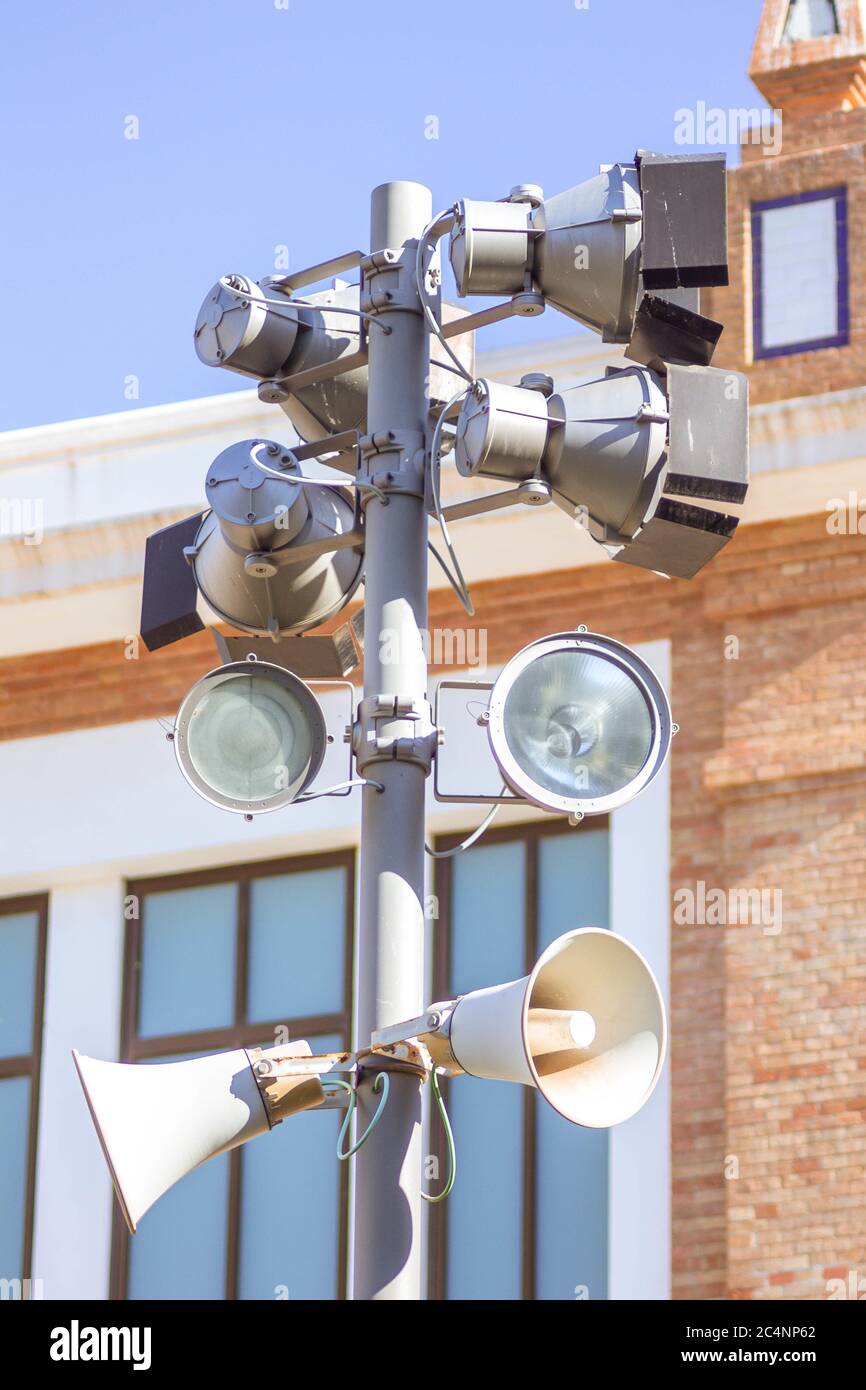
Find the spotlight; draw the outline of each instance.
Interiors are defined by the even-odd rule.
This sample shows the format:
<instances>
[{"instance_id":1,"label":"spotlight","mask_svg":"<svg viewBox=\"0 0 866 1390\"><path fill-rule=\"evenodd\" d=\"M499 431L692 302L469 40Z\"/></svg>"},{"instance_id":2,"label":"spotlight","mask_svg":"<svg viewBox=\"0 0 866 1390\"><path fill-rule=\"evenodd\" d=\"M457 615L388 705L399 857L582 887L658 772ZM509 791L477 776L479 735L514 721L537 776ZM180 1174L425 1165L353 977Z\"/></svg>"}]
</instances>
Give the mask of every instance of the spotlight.
<instances>
[{"instance_id":1,"label":"spotlight","mask_svg":"<svg viewBox=\"0 0 866 1390\"><path fill-rule=\"evenodd\" d=\"M491 750L502 777L515 794L547 810L579 816L609 812L629 801L652 781L668 755L672 734L670 707L664 689L648 665L625 645L593 633L577 632L546 637L527 646L506 665L493 686L489 700L487 726Z\"/></svg>"},{"instance_id":2,"label":"spotlight","mask_svg":"<svg viewBox=\"0 0 866 1390\"><path fill-rule=\"evenodd\" d=\"M208 366L223 367L260 381L260 400L280 405L303 441L315 441L340 432L366 429L367 372L360 285L338 282L330 289L309 294L303 289L299 303L280 287L279 277L265 278L260 283L241 275L228 275L211 288L200 309L193 338L199 359ZM433 349L430 370L430 401L441 404L453 395L453 376L436 363ZM451 344L469 371L474 371L474 340L457 336ZM459 317L462 311L444 305L443 318Z\"/></svg>"},{"instance_id":3,"label":"spotlight","mask_svg":"<svg viewBox=\"0 0 866 1390\"><path fill-rule=\"evenodd\" d=\"M198 1165L263 1133L289 1116L325 1103L325 1093L317 1074L279 1076L279 1060L312 1056L309 1042L301 1041L262 1051L239 1049L194 1060L159 1064L121 1064L92 1059L73 1050L73 1058L127 1226L133 1234L142 1216L162 1194Z\"/></svg>"},{"instance_id":4,"label":"spotlight","mask_svg":"<svg viewBox=\"0 0 866 1390\"><path fill-rule=\"evenodd\" d=\"M206 491L211 511L169 526L149 539L145 563L141 632L148 650L155 650L203 626L196 611L199 592L217 616L241 631L274 638L299 634L326 621L348 602L363 577L362 542L355 528L355 508L347 488L319 484L308 478L290 451L270 440L245 440L227 448L214 461L207 473Z\"/></svg>"},{"instance_id":5,"label":"spotlight","mask_svg":"<svg viewBox=\"0 0 866 1390\"><path fill-rule=\"evenodd\" d=\"M658 984L644 957L622 937L600 928L585 928L561 935L544 951L528 977L475 991L455 999L433 1004L423 1017L383 1030L373 1038L377 1047L409 1030L427 1046L433 1063L447 1072L534 1086L557 1112L572 1123L591 1128L606 1128L629 1119L650 1097L661 1073L666 1047L665 1007Z\"/></svg>"},{"instance_id":6,"label":"spotlight","mask_svg":"<svg viewBox=\"0 0 866 1390\"><path fill-rule=\"evenodd\" d=\"M530 386L510 387L484 380L476 382L459 412L455 455L458 471L467 476L480 475L521 483L537 477L548 483L560 505L582 520L595 540L616 552L613 558L678 577L691 578L735 533L737 518L689 504L668 502L661 494L738 503L745 499L748 483L748 382L742 374L668 362L663 375L644 367L609 368L604 377L557 391L549 377Z\"/></svg>"},{"instance_id":7,"label":"spotlight","mask_svg":"<svg viewBox=\"0 0 866 1390\"><path fill-rule=\"evenodd\" d=\"M215 806L248 815L276 810L296 800L317 776L323 760L328 735L322 707L308 686L298 677L281 667L255 659L222 665L199 680L185 696L177 716L173 742L180 769L194 791Z\"/></svg>"},{"instance_id":8,"label":"spotlight","mask_svg":"<svg viewBox=\"0 0 866 1390\"><path fill-rule=\"evenodd\" d=\"M642 290L670 290L727 284L725 156L719 154L671 156L639 153L633 165L615 163L593 178L545 201L539 189L517 188L505 202L459 202L450 244L450 257L460 296L514 294L535 285L551 305L601 334L608 342L629 342ZM686 317L692 328L708 322L692 311Z\"/></svg>"}]
</instances>

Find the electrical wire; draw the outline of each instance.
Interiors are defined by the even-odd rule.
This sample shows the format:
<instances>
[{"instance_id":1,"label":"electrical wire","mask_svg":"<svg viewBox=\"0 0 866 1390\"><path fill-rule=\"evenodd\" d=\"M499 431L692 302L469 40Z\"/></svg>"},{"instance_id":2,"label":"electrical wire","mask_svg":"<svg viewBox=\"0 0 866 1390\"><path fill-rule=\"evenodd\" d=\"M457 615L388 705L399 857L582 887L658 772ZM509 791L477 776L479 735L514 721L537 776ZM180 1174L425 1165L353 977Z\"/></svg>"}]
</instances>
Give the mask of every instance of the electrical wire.
<instances>
[{"instance_id":1,"label":"electrical wire","mask_svg":"<svg viewBox=\"0 0 866 1390\"><path fill-rule=\"evenodd\" d=\"M431 306L426 284L428 268L424 263L425 254L432 246L434 228L456 210L454 207L442 211L425 229L418 241L416 251L416 278L419 296L427 323L454 365L454 369L468 382L472 383L472 376L454 352L445 338Z\"/></svg>"},{"instance_id":2,"label":"electrical wire","mask_svg":"<svg viewBox=\"0 0 866 1390\"><path fill-rule=\"evenodd\" d=\"M446 850L434 850L425 840L425 851L431 858L438 859L449 858L470 848L485 832L499 811L501 803L496 803L491 809L478 827L460 844ZM507 790L504 785L502 791L503 795Z\"/></svg>"},{"instance_id":3,"label":"electrical wire","mask_svg":"<svg viewBox=\"0 0 866 1390\"><path fill-rule=\"evenodd\" d=\"M445 1186L439 1194L431 1195L421 1192L422 1199L431 1204L435 1204L447 1198L453 1188L456 1177L457 1166L456 1157L456 1148L453 1132L441 1092L435 1066L431 1071L431 1082L433 1093L440 1115L445 1133L449 1164L449 1174Z\"/></svg>"},{"instance_id":4,"label":"electrical wire","mask_svg":"<svg viewBox=\"0 0 866 1390\"><path fill-rule=\"evenodd\" d=\"M433 553L442 565L465 610L470 617L475 615L475 610L459 560L452 542L441 504L440 485L441 461L441 437L446 417L453 407L467 395L468 387L453 396L440 412L435 425L430 451L431 493L436 516L444 542L453 566L454 574L450 574L434 547Z\"/></svg>"},{"instance_id":5,"label":"electrical wire","mask_svg":"<svg viewBox=\"0 0 866 1390\"><path fill-rule=\"evenodd\" d=\"M375 323L386 333L391 333L391 327L380 322L376 315L348 306L325 304L288 297L278 300L259 294L247 289L240 289L228 283L227 277L221 277L218 283L232 293L257 302L280 309L287 309L293 307L317 309L324 313L342 313Z\"/></svg>"},{"instance_id":6,"label":"electrical wire","mask_svg":"<svg viewBox=\"0 0 866 1390\"><path fill-rule=\"evenodd\" d=\"M337 1158L341 1161L345 1161L352 1157L368 1139L379 1122L388 1099L390 1084L390 1080L386 1072L380 1070L373 1081L373 1092L382 1092L378 1107L365 1132L348 1150L343 1151L343 1142L348 1132L357 1103L357 1093L355 1088L349 1083L337 1078L329 1078L327 1084L345 1089L350 1095L349 1105L337 1139Z\"/></svg>"},{"instance_id":7,"label":"electrical wire","mask_svg":"<svg viewBox=\"0 0 866 1390\"><path fill-rule=\"evenodd\" d=\"M293 804L309 801L322 797L340 794L355 787L372 787L381 793L385 790L384 784L371 779L355 778L334 785L321 791L303 794L295 798Z\"/></svg>"},{"instance_id":8,"label":"electrical wire","mask_svg":"<svg viewBox=\"0 0 866 1390\"><path fill-rule=\"evenodd\" d=\"M304 474L299 475L292 474L285 470L275 469L264 463L258 455L260 449L267 446L255 443L249 452L255 466L267 475L285 481L295 481L305 485L319 486L338 489L352 486L374 493L383 505L388 505L390 499L386 492L371 482L363 481L347 476L340 479L327 479L314 477Z\"/></svg>"}]
</instances>

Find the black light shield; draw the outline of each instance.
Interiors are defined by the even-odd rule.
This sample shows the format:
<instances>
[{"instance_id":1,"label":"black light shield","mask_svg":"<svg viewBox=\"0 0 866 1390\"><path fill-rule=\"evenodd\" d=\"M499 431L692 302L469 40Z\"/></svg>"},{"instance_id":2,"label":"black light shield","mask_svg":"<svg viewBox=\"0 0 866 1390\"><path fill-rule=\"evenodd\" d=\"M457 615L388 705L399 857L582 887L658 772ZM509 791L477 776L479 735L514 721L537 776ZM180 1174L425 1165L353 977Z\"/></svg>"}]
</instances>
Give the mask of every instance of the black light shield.
<instances>
[{"instance_id":1,"label":"black light shield","mask_svg":"<svg viewBox=\"0 0 866 1390\"><path fill-rule=\"evenodd\" d=\"M723 329L722 325L665 296L645 295L639 304L631 337L625 355L629 359L649 366L658 371L665 369L664 364L673 362L708 366ZM671 292L697 296L700 291Z\"/></svg>"},{"instance_id":2,"label":"black light shield","mask_svg":"<svg viewBox=\"0 0 866 1390\"><path fill-rule=\"evenodd\" d=\"M736 517L662 498L654 515L634 539L612 557L615 561L650 570L675 578L692 579L731 539L738 525Z\"/></svg>"},{"instance_id":3,"label":"black light shield","mask_svg":"<svg viewBox=\"0 0 866 1390\"><path fill-rule=\"evenodd\" d=\"M197 586L193 572L184 555L184 548L193 545L204 514L200 512L162 529L149 537L146 543L140 633L147 649L152 652L203 629L204 625L197 612Z\"/></svg>"},{"instance_id":4,"label":"black light shield","mask_svg":"<svg viewBox=\"0 0 866 1390\"><path fill-rule=\"evenodd\" d=\"M635 156L639 174L643 213L641 269L645 288L650 291L668 288L728 285L727 242L726 160L725 154L670 156L640 152Z\"/></svg>"},{"instance_id":5,"label":"black light shield","mask_svg":"<svg viewBox=\"0 0 866 1390\"><path fill-rule=\"evenodd\" d=\"M670 414L669 437L669 463L663 491L673 495L739 504L745 500L749 479L748 378L740 373L702 366L667 364L667 390Z\"/></svg>"},{"instance_id":6,"label":"black light shield","mask_svg":"<svg viewBox=\"0 0 866 1390\"><path fill-rule=\"evenodd\" d=\"M727 544L736 530L739 518L673 498L678 497L738 504L746 499L749 476L748 449L748 380L743 374L694 365L686 366L668 363L666 385L670 418L667 465L663 488L666 494L633 540L613 556L617 561L680 578L691 578Z\"/></svg>"}]
</instances>

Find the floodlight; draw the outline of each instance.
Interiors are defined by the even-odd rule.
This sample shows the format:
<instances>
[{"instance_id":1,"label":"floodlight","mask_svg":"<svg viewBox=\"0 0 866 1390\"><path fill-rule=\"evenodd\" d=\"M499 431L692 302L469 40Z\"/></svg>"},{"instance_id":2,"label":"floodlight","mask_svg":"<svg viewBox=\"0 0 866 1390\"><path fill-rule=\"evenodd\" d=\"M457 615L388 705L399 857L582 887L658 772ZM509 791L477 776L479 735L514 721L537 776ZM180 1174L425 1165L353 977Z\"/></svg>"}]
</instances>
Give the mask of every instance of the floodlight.
<instances>
[{"instance_id":1,"label":"floodlight","mask_svg":"<svg viewBox=\"0 0 866 1390\"><path fill-rule=\"evenodd\" d=\"M282 667L255 659L226 664L208 673L191 688L180 706L172 740L181 772L196 792L214 806L248 815L275 810L292 803L318 775L324 756L327 738L325 717L316 696L300 678Z\"/></svg>"},{"instance_id":2,"label":"floodlight","mask_svg":"<svg viewBox=\"0 0 866 1390\"><path fill-rule=\"evenodd\" d=\"M257 282L243 275L224 276L208 293L199 312L193 337L197 354L205 365L223 367L269 384L262 398L280 404L304 441L352 429L363 429L366 415L366 368L361 364L352 367L351 359L358 355L362 342L359 286L340 283L328 290L306 294L298 304L279 289L277 277ZM283 389L279 379L323 368L333 363L334 376Z\"/></svg>"},{"instance_id":3,"label":"floodlight","mask_svg":"<svg viewBox=\"0 0 866 1390\"><path fill-rule=\"evenodd\" d=\"M225 449L207 471L206 493L212 509L202 522L190 552L193 575L203 597L217 615L240 630L263 635L291 635L319 625L340 610L350 599L362 578L363 556L358 547L339 549L339 538L353 533L354 507L348 489L306 483L304 471L288 451L272 441L246 440ZM311 555L309 546L333 538L334 546ZM276 469L285 476L272 476Z\"/></svg>"},{"instance_id":4,"label":"floodlight","mask_svg":"<svg viewBox=\"0 0 866 1390\"><path fill-rule=\"evenodd\" d=\"M84 1056L73 1050L74 1061L127 1227L134 1234L142 1215L176 1182L204 1162L266 1132L289 1116L324 1104L326 1096L317 1073L279 1075L281 1059L311 1057L310 1043L299 1041L268 1049L240 1049L186 1061L157 1064L112 1063Z\"/></svg>"},{"instance_id":5,"label":"floodlight","mask_svg":"<svg viewBox=\"0 0 866 1390\"><path fill-rule=\"evenodd\" d=\"M670 706L663 687L649 666L629 648L612 639L585 631L549 636L529 644L506 665L493 686L486 715L491 752L507 786L519 796L547 810L579 816L610 812L633 798L653 780L668 755L672 734Z\"/></svg>"},{"instance_id":6,"label":"floodlight","mask_svg":"<svg viewBox=\"0 0 866 1390\"><path fill-rule=\"evenodd\" d=\"M536 286L548 303L601 334L606 342L628 342L632 336L635 314L644 289L654 291L727 284L725 156L716 154L673 156L638 153L634 164L614 164L593 178L548 200L519 188L504 202L459 202L451 234L450 257L460 295L512 294ZM698 313L687 318L701 322Z\"/></svg>"},{"instance_id":7,"label":"floodlight","mask_svg":"<svg viewBox=\"0 0 866 1390\"><path fill-rule=\"evenodd\" d=\"M361 285L337 281L330 289L308 293L305 289L296 301L284 277L265 277L260 283L241 275L229 275L218 281L205 298L196 323L194 340L197 355L207 366L224 367L260 381L260 400L280 405L303 441L315 441L344 431L365 431L367 406L367 361L365 323ZM429 382L431 404L442 404L453 395L453 375L438 363L432 343ZM474 374L474 338L457 334L451 346L470 374ZM442 306L443 322L464 316L464 311L450 304Z\"/></svg>"},{"instance_id":8,"label":"floodlight","mask_svg":"<svg viewBox=\"0 0 866 1390\"><path fill-rule=\"evenodd\" d=\"M480 475L520 483L536 477L550 486L557 502L584 522L593 539L609 548L615 559L678 577L692 577L733 536L738 518L662 497L663 492L691 499L741 503L748 487L748 382L742 374L668 362L663 375L644 367L608 368L605 376L557 391L549 381L543 390L479 380L467 395L457 420L455 457L458 470L466 476Z\"/></svg>"}]
</instances>

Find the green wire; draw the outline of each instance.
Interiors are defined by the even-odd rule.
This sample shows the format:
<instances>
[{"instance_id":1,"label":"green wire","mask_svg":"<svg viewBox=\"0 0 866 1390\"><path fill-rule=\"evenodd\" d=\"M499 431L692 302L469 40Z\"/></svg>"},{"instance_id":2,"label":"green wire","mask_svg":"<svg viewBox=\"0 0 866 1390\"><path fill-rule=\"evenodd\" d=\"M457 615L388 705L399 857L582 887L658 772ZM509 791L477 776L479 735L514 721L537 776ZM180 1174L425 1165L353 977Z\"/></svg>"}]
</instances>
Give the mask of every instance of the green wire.
<instances>
[{"instance_id":1,"label":"green wire","mask_svg":"<svg viewBox=\"0 0 866 1390\"><path fill-rule=\"evenodd\" d=\"M446 1199L453 1188L456 1176L456 1153L454 1137L450 1122L439 1085L436 1069L431 1070L431 1081L433 1092L441 1117L446 1138L449 1162L449 1175L445 1186L441 1192L435 1195L421 1194L422 1198L429 1203L434 1204Z\"/></svg>"},{"instance_id":2,"label":"green wire","mask_svg":"<svg viewBox=\"0 0 866 1390\"><path fill-rule=\"evenodd\" d=\"M340 1161L345 1161L354 1155L369 1138L382 1116L389 1094L390 1080L386 1072L378 1072L372 1085L374 1092L382 1094L377 1110L364 1133L347 1151L343 1151L343 1143L350 1126L357 1102L357 1094L355 1088L349 1083L337 1078L328 1078L328 1084L341 1087L349 1093L350 1099L349 1105L337 1139L337 1156Z\"/></svg>"}]
</instances>

